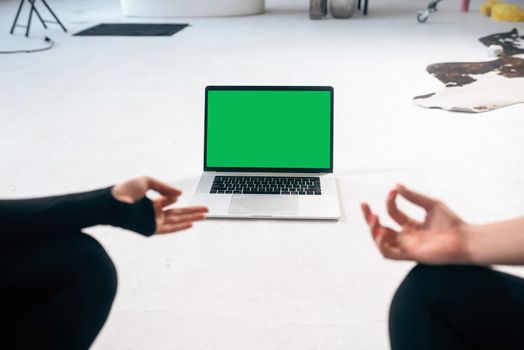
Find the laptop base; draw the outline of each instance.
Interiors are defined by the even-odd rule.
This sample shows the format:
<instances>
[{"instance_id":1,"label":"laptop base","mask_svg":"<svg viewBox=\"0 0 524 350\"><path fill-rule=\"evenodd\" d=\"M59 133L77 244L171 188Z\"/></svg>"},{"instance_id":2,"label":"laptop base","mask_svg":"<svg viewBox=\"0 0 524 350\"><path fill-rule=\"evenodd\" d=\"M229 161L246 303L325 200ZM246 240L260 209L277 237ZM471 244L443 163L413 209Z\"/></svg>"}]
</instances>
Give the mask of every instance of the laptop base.
<instances>
[{"instance_id":1,"label":"laptop base","mask_svg":"<svg viewBox=\"0 0 524 350\"><path fill-rule=\"evenodd\" d=\"M190 203L197 205L206 205L209 209L208 218L235 218L258 219L298 219L321 220L338 220L340 216L336 180L332 174L287 174L249 173L229 173L205 172L201 178L195 194ZM233 176L269 176L292 177L317 176L321 179L322 195L309 196L305 195L255 194L209 193L215 176Z\"/></svg>"}]
</instances>

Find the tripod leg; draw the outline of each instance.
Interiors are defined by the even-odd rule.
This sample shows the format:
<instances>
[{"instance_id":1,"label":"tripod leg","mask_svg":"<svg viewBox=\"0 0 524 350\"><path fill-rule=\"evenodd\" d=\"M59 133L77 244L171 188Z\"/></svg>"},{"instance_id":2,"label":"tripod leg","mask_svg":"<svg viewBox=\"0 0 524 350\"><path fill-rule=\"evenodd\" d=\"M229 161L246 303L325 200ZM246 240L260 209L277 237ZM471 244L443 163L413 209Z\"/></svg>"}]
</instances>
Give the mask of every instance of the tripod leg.
<instances>
[{"instance_id":1,"label":"tripod leg","mask_svg":"<svg viewBox=\"0 0 524 350\"><path fill-rule=\"evenodd\" d=\"M357 9L360 10L361 8L361 1L363 0L358 0L357 5Z\"/></svg>"},{"instance_id":2,"label":"tripod leg","mask_svg":"<svg viewBox=\"0 0 524 350\"><path fill-rule=\"evenodd\" d=\"M13 34L14 32L14 30L18 21L19 16L25 0L21 0L20 3L19 7L16 14L13 24L11 29L10 34Z\"/></svg>"},{"instance_id":3,"label":"tripod leg","mask_svg":"<svg viewBox=\"0 0 524 350\"><path fill-rule=\"evenodd\" d=\"M45 29L47 29L47 26L45 22L39 13L36 7L35 8L35 13L39 19Z\"/></svg>"},{"instance_id":4,"label":"tripod leg","mask_svg":"<svg viewBox=\"0 0 524 350\"><path fill-rule=\"evenodd\" d=\"M43 4L45 5L49 12L50 12L57 22L61 27L64 31L65 32L67 32L67 30L64 25L63 25L59 19L52 10L45 0L42 0Z\"/></svg>"},{"instance_id":5,"label":"tripod leg","mask_svg":"<svg viewBox=\"0 0 524 350\"><path fill-rule=\"evenodd\" d=\"M364 1L364 5L363 14L366 15L368 14L368 0L362 0Z\"/></svg>"},{"instance_id":6,"label":"tripod leg","mask_svg":"<svg viewBox=\"0 0 524 350\"><path fill-rule=\"evenodd\" d=\"M29 34L32 17L33 11L35 10L34 3L35 0L28 0L31 5L30 13L29 14L28 21L26 29L26 33L25 35L27 38Z\"/></svg>"}]
</instances>

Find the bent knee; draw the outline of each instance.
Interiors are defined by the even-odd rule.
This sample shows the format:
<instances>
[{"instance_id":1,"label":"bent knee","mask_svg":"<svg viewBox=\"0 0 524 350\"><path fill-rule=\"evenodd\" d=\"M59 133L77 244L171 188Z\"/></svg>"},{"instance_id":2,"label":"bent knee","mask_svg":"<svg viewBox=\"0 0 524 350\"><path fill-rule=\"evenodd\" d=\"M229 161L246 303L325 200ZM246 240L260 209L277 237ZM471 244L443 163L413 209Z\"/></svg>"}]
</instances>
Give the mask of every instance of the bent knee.
<instances>
[{"instance_id":1,"label":"bent knee","mask_svg":"<svg viewBox=\"0 0 524 350\"><path fill-rule=\"evenodd\" d=\"M458 298L463 297L474 290L479 281L485 281L491 278L495 275L494 271L488 268L479 266L457 265L425 265L419 264L410 271L398 288L394 296L392 303L392 307L407 307L407 305L415 303L419 306L428 306L444 298Z\"/></svg>"},{"instance_id":2,"label":"bent knee","mask_svg":"<svg viewBox=\"0 0 524 350\"><path fill-rule=\"evenodd\" d=\"M427 336L428 329L428 325L432 320L435 309L436 302L452 289L448 282L449 277L456 273L455 266L439 266L417 265L406 276L397 289L391 302L389 313L389 329L391 345L392 349L415 349L416 347L406 347L410 342L410 338L414 332Z\"/></svg>"},{"instance_id":3,"label":"bent knee","mask_svg":"<svg viewBox=\"0 0 524 350\"><path fill-rule=\"evenodd\" d=\"M78 237L68 243L70 262L74 270L74 279L79 286L85 288L89 291L91 298L97 300L97 303L111 305L116 293L118 282L116 269L111 259L105 250L97 240L90 236L81 233Z\"/></svg>"}]
</instances>

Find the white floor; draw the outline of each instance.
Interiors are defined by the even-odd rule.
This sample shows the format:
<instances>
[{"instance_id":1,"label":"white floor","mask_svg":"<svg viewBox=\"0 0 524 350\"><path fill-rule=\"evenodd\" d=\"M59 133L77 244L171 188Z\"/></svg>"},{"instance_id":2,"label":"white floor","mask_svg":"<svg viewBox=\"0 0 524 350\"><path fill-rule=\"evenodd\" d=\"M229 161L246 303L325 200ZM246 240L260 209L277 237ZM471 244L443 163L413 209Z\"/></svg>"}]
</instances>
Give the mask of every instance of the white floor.
<instances>
[{"instance_id":1,"label":"white floor","mask_svg":"<svg viewBox=\"0 0 524 350\"><path fill-rule=\"evenodd\" d=\"M425 65L441 61L484 60L487 52L477 38L516 27L524 33L524 25L495 22L478 14L479 1L473 1L471 13L459 13L459 2L445 0L424 26L416 22L415 15L427 2L370 0L370 16L343 20L309 21L306 0L268 0L268 12L262 16L210 19L176 19L192 25L172 38L71 37L54 26L45 33L58 43L50 52L0 56L0 197L32 196L84 190L104 186L145 173L178 184L189 195L202 168L203 87L209 84L307 84L335 86L336 109L335 165L344 217L338 222L206 221L187 233L150 239L116 229L101 227L89 229L110 252L119 270L120 286L112 312L93 348L113 350L145 349L218 350L274 349L297 350L387 349L387 307L397 284L413 264L384 261L374 248L359 212L359 203L366 199L383 215L386 191L398 181L444 199L468 221L479 223L521 215L524 210L524 105L516 105L476 116L415 107L410 98L439 89L441 84L425 72ZM73 33L100 22L132 21L121 16L118 1L88 0L82 1L48 0ZM21 33L12 38L7 33L18 2L2 0L0 4L0 49L41 46L38 40L25 41ZM35 21L33 36L45 35ZM524 276L524 271L514 267L513 271Z\"/></svg>"}]
</instances>

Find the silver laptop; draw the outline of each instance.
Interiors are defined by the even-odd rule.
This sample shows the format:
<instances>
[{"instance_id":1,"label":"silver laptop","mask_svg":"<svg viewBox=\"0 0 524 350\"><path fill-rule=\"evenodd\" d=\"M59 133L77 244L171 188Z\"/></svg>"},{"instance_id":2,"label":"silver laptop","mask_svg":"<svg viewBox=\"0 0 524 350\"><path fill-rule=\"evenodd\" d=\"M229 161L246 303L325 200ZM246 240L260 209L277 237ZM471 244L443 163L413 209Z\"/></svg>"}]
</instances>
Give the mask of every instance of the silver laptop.
<instances>
[{"instance_id":1,"label":"silver laptop","mask_svg":"<svg viewBox=\"0 0 524 350\"><path fill-rule=\"evenodd\" d=\"M338 219L340 215L336 182L333 176L333 87L278 86L274 87L260 86L207 86L205 93L204 170L191 203L209 206L209 218L263 218L286 219Z\"/></svg>"}]
</instances>

